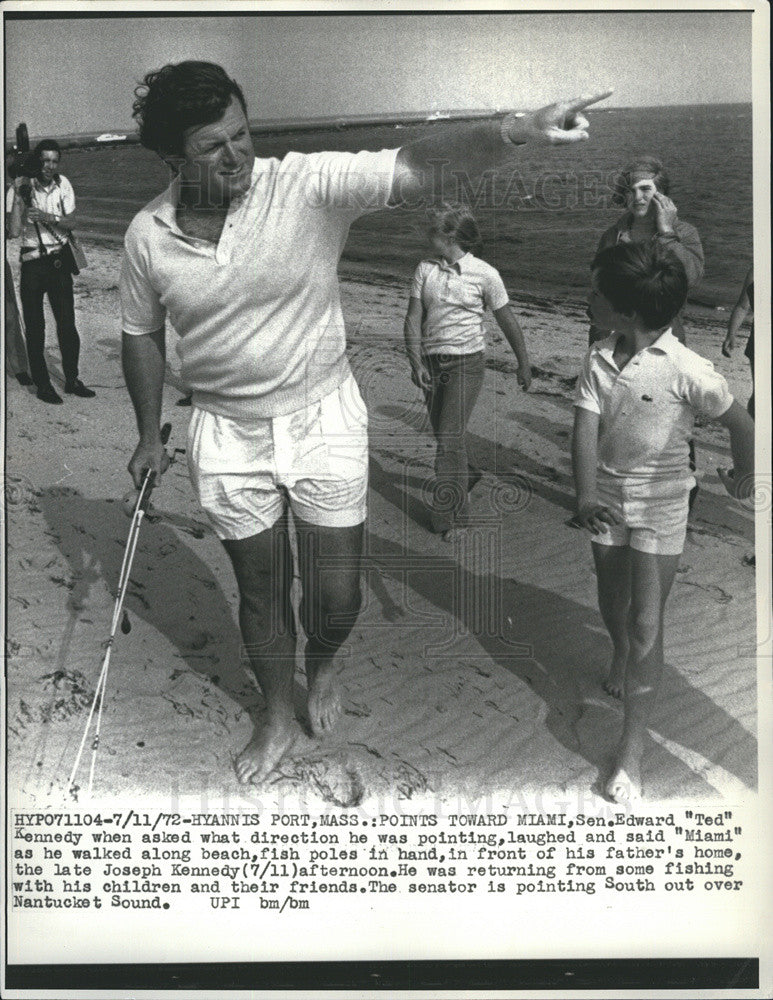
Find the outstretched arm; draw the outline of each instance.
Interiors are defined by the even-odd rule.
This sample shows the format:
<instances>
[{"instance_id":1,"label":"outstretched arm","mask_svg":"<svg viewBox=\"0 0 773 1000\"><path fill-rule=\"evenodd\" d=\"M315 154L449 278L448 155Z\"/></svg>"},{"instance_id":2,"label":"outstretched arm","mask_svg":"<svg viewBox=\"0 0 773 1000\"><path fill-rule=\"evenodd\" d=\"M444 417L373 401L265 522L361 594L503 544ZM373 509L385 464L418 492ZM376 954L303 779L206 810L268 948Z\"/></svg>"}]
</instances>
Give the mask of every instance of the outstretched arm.
<instances>
[{"instance_id":1,"label":"outstretched arm","mask_svg":"<svg viewBox=\"0 0 773 1000\"><path fill-rule=\"evenodd\" d=\"M169 461L160 438L160 423L165 356L165 330L162 328L152 333L143 335L130 335L124 332L122 336L122 361L125 380L134 407L140 439L128 467L136 488L141 485L144 470L149 469L158 476L167 469Z\"/></svg>"},{"instance_id":2,"label":"outstretched arm","mask_svg":"<svg viewBox=\"0 0 773 1000\"><path fill-rule=\"evenodd\" d=\"M494 310L493 314L502 332L507 340L517 359L518 364L517 380L526 392L531 384L532 376L528 354L523 334L514 311L509 303L502 308Z\"/></svg>"},{"instance_id":3,"label":"outstretched arm","mask_svg":"<svg viewBox=\"0 0 773 1000\"><path fill-rule=\"evenodd\" d=\"M728 358L735 345L735 338L742 324L750 311L750 305L748 293L749 286L753 279L753 268L750 268L746 276L738 299L730 315L727 334L722 346L722 354Z\"/></svg>"},{"instance_id":4,"label":"outstretched arm","mask_svg":"<svg viewBox=\"0 0 773 1000\"><path fill-rule=\"evenodd\" d=\"M588 122L582 113L587 107L608 97L613 91L607 91L594 96L559 102L533 112L520 113L512 112L503 117L481 122L448 125L438 129L430 136L405 145L398 153L391 197L394 204L432 195L438 170L443 167L461 171L471 178L505 161L514 147L535 140L553 144L564 144L588 139Z\"/></svg>"}]
</instances>

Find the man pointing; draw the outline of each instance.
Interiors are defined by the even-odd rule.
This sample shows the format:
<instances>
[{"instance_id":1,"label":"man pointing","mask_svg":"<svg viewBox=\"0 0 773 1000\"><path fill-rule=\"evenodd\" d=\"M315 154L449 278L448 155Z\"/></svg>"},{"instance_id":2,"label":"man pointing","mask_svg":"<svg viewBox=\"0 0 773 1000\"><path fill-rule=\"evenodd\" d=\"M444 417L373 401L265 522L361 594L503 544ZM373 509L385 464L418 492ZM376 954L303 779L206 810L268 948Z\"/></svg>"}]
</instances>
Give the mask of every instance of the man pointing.
<instances>
[{"instance_id":1,"label":"man pointing","mask_svg":"<svg viewBox=\"0 0 773 1000\"><path fill-rule=\"evenodd\" d=\"M193 391L187 453L191 480L200 502L231 559L239 590L239 620L244 646L266 702L264 717L235 764L240 782L264 780L298 735L292 699L296 639L290 594L293 572L286 510L293 512L302 590L300 617L307 640L305 652L309 718L314 734L323 735L334 726L342 710L336 655L350 633L360 608L360 567L367 494L367 414L347 360L336 268L352 221L366 213L431 196L432 164L442 160L472 176L505 161L515 147L532 140L561 144L588 138L583 109L608 94L478 123L450 126L397 150L296 154L256 161L249 132L244 95L222 68L211 63L183 62L146 75L133 106L142 144L158 153L175 174L171 186L136 215L127 231L121 281L124 373L137 418L140 439L128 467L136 486L147 468L162 474L169 462L159 436L167 316L178 334L182 379Z\"/></svg>"}]
</instances>

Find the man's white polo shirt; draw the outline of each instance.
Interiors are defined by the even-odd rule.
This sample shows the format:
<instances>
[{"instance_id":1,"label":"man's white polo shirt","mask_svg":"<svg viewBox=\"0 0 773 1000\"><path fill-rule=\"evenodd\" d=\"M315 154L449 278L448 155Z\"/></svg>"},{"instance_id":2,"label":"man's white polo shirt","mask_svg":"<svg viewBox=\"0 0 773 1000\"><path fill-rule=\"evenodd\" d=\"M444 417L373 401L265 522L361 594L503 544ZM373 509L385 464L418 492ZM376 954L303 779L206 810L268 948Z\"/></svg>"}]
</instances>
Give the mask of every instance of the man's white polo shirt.
<instances>
[{"instance_id":1,"label":"man's white polo shirt","mask_svg":"<svg viewBox=\"0 0 773 1000\"><path fill-rule=\"evenodd\" d=\"M145 335L162 327L167 316L177 332L182 381L192 388L194 406L236 419L275 416L290 413L320 399L338 387L349 374L336 268L352 222L363 214L386 207L391 191L397 149L378 152L287 154L284 159L255 159L251 188L242 199L230 207L218 245L184 235L176 224L177 186L176 182L135 216L126 234L121 277L122 329L129 335Z\"/></svg>"},{"instance_id":2,"label":"man's white polo shirt","mask_svg":"<svg viewBox=\"0 0 773 1000\"><path fill-rule=\"evenodd\" d=\"M508 304L509 297L501 277L495 268L469 252L452 264L438 259L430 259L421 262L415 271L410 296L421 299L424 310L421 350L426 354L446 353L451 354L477 353L485 348L483 319L486 309L496 310Z\"/></svg>"},{"instance_id":3,"label":"man's white polo shirt","mask_svg":"<svg viewBox=\"0 0 773 1000\"><path fill-rule=\"evenodd\" d=\"M576 389L575 405L599 414L598 461L599 473L627 486L657 481L672 481L677 491L694 483L689 468L689 444L697 412L711 419L721 416L734 402L726 381L710 362L680 343L668 329L652 345L636 353L621 371L614 361L614 351L619 335L613 334L593 345L586 356Z\"/></svg>"}]
</instances>

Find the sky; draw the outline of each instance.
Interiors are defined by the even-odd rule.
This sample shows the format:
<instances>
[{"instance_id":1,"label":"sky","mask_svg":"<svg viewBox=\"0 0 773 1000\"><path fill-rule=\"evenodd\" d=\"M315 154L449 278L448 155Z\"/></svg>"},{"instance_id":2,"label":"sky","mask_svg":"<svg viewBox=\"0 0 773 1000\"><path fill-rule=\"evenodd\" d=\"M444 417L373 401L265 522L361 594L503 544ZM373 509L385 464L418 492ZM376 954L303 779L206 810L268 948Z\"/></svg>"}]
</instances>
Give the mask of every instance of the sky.
<instances>
[{"instance_id":1,"label":"sky","mask_svg":"<svg viewBox=\"0 0 773 1000\"><path fill-rule=\"evenodd\" d=\"M5 22L6 135L23 119L33 135L132 129L131 92L146 71L185 58L220 62L244 88L250 120L380 114L387 112L538 107L555 100L615 88L607 106L751 102L751 13L747 11L648 11L627 13L379 14L368 15L166 16L59 18Z\"/></svg>"}]
</instances>

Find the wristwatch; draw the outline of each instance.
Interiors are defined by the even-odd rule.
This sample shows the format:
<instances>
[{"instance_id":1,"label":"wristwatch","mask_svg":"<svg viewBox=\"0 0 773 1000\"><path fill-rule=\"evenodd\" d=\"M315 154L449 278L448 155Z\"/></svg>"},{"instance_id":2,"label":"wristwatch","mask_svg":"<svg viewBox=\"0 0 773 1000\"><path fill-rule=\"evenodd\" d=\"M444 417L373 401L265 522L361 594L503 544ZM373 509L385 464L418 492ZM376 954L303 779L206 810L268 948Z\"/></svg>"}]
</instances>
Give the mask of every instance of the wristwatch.
<instances>
[{"instance_id":1,"label":"wristwatch","mask_svg":"<svg viewBox=\"0 0 773 1000\"><path fill-rule=\"evenodd\" d=\"M502 139L505 144L513 147L525 144L526 140L524 138L523 142L515 142L510 136L508 130L508 120L516 118L521 118L525 116L525 112L509 112L500 120L500 134Z\"/></svg>"}]
</instances>

